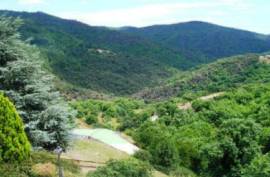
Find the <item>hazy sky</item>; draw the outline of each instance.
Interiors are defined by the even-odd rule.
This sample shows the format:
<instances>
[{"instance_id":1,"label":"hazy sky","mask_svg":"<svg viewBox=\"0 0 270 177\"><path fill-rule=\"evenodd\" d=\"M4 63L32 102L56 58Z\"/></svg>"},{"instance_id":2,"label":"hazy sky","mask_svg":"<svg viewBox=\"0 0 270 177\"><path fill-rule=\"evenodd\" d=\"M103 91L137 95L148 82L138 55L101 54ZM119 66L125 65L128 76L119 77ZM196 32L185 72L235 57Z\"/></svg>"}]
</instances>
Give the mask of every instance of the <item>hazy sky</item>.
<instances>
[{"instance_id":1,"label":"hazy sky","mask_svg":"<svg viewBox=\"0 0 270 177\"><path fill-rule=\"evenodd\" d=\"M197 20L210 22L226 26L234 27L263 33L270 34L270 0L0 0L0 9L16 10L23 11L41 11L65 18L79 20L92 25L97 25L117 27L122 26L144 26L156 24L165 24Z\"/></svg>"}]
</instances>

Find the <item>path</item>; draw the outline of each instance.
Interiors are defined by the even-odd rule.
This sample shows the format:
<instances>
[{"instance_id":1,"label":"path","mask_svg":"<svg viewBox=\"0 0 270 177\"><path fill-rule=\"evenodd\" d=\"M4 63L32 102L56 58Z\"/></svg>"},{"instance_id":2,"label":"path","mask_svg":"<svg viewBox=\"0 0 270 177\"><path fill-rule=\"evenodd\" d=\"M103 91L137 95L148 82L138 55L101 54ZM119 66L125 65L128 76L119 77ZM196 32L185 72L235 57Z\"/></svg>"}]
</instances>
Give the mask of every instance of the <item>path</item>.
<instances>
[{"instance_id":1,"label":"path","mask_svg":"<svg viewBox=\"0 0 270 177\"><path fill-rule=\"evenodd\" d=\"M74 159L64 156L63 155L62 159L67 160L69 160L75 163L81 168L84 173L88 173L90 171L95 171L98 167L106 165L105 164L105 162L101 162L89 161L77 159Z\"/></svg>"},{"instance_id":2,"label":"path","mask_svg":"<svg viewBox=\"0 0 270 177\"><path fill-rule=\"evenodd\" d=\"M62 159L73 161L74 163L78 164L78 165L82 170L83 173L86 174L90 171L95 171L98 167L103 166L107 163L100 163L99 161L99 163L92 161L88 161L76 159L71 159L67 157L62 157ZM158 171L154 170L153 172L153 176L156 177L168 177L168 176Z\"/></svg>"},{"instance_id":3,"label":"path","mask_svg":"<svg viewBox=\"0 0 270 177\"><path fill-rule=\"evenodd\" d=\"M219 93L214 93L209 95L198 98L198 100L206 101L220 96L224 94L226 92L217 92ZM192 103L190 102L186 102L188 103L182 103L178 104L178 105L177 107L181 110L187 110L192 108Z\"/></svg>"},{"instance_id":4,"label":"path","mask_svg":"<svg viewBox=\"0 0 270 177\"><path fill-rule=\"evenodd\" d=\"M205 96L198 98L201 100L206 101L214 98L217 97L221 96L225 94L225 92L217 92L219 93L215 93Z\"/></svg>"}]
</instances>

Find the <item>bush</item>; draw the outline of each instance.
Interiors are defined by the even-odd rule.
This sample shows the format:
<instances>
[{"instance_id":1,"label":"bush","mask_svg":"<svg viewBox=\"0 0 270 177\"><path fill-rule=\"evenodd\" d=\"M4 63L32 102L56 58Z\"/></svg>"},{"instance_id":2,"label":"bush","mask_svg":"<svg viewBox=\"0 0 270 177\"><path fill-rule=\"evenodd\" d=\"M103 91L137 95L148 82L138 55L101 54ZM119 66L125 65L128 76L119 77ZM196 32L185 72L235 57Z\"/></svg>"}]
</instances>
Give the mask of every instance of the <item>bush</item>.
<instances>
[{"instance_id":1,"label":"bush","mask_svg":"<svg viewBox=\"0 0 270 177\"><path fill-rule=\"evenodd\" d=\"M159 169L165 172L166 172L175 167L179 162L179 154L176 142L174 139L169 136L166 135L166 136L160 134L158 139L156 139L156 142L151 144L148 149L150 152L152 156L152 160L151 162Z\"/></svg>"},{"instance_id":2,"label":"bush","mask_svg":"<svg viewBox=\"0 0 270 177\"><path fill-rule=\"evenodd\" d=\"M170 176L175 177L196 177L197 175L195 173L188 169L183 167L179 167L177 168L170 173Z\"/></svg>"},{"instance_id":3,"label":"bush","mask_svg":"<svg viewBox=\"0 0 270 177\"><path fill-rule=\"evenodd\" d=\"M141 150L137 151L134 155L134 157L145 162L150 162L152 158L152 156L150 152L145 150Z\"/></svg>"},{"instance_id":4,"label":"bush","mask_svg":"<svg viewBox=\"0 0 270 177\"><path fill-rule=\"evenodd\" d=\"M97 116L90 114L86 116L85 119L86 123L90 125L93 124L94 124L98 122L98 120Z\"/></svg>"},{"instance_id":5,"label":"bush","mask_svg":"<svg viewBox=\"0 0 270 177\"><path fill-rule=\"evenodd\" d=\"M270 152L270 127L266 127L268 128L263 128L263 129L260 133L260 144L262 147L262 152L265 153Z\"/></svg>"},{"instance_id":6,"label":"bush","mask_svg":"<svg viewBox=\"0 0 270 177\"><path fill-rule=\"evenodd\" d=\"M0 163L1 161L8 162L12 162L21 161L28 158L30 151L30 144L24 131L24 129L22 121L17 112L13 104L6 98L1 94L0 95Z\"/></svg>"},{"instance_id":7,"label":"bush","mask_svg":"<svg viewBox=\"0 0 270 177\"><path fill-rule=\"evenodd\" d=\"M252 161L247 167L242 170L242 172L241 176L244 177L263 177L270 176L270 155L268 154L264 155L260 155L253 159Z\"/></svg>"},{"instance_id":8,"label":"bush","mask_svg":"<svg viewBox=\"0 0 270 177\"><path fill-rule=\"evenodd\" d=\"M152 171L150 166L146 163L139 161L135 159L128 159L124 160L118 160L120 161L115 160L109 161L106 166L102 167L99 167L96 171L92 173L88 173L87 177L152 177Z\"/></svg>"}]
</instances>

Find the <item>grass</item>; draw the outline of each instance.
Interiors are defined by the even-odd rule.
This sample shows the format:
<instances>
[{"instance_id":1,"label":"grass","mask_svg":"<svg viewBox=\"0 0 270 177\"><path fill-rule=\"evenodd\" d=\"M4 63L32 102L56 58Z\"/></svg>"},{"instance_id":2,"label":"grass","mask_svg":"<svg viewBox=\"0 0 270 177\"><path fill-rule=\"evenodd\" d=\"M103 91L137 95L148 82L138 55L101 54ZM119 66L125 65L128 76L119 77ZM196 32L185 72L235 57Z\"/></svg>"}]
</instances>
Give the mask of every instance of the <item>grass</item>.
<instances>
[{"instance_id":1,"label":"grass","mask_svg":"<svg viewBox=\"0 0 270 177\"><path fill-rule=\"evenodd\" d=\"M111 159L119 159L128 158L128 154L113 148L105 144L98 142L94 140L74 140L72 143L70 148L64 155L70 158L75 159L84 160L88 160L98 162L105 162Z\"/></svg>"},{"instance_id":2,"label":"grass","mask_svg":"<svg viewBox=\"0 0 270 177\"><path fill-rule=\"evenodd\" d=\"M40 175L42 174L38 175L34 172L40 171L44 174L46 169L42 169L43 167L47 169L48 170L54 169L55 170L57 166L56 155L53 154L48 152L42 152L44 151L40 152L32 152L31 155L30 159L27 160L19 164L13 164L15 163L10 164L6 163L0 163L0 176L3 177L43 177ZM64 160L61 161L64 173L66 177L83 177L80 168L74 163L70 161ZM58 172L54 171L53 171L51 176L48 177L56 177ZM54 167L48 169L48 165L48 163L50 167ZM39 170L36 170L37 165L39 168Z\"/></svg>"},{"instance_id":3,"label":"grass","mask_svg":"<svg viewBox=\"0 0 270 177\"><path fill-rule=\"evenodd\" d=\"M57 177L57 166L56 155L51 153L41 151L43 152L32 152L30 160L25 161L20 164L6 164L0 163L0 176L3 177L45 177L42 175L50 174L49 176L47 175L46 177ZM86 142L88 141L74 141L75 146L65 154L65 156L81 158L87 160L91 160L100 162L104 162L110 159L119 159L128 158L128 155L122 152L112 148L104 144L98 142L92 141ZM86 173L82 173L81 168L70 160L63 160L61 161L64 172L65 177L85 177ZM154 172L154 177L169 177L157 171Z\"/></svg>"},{"instance_id":4,"label":"grass","mask_svg":"<svg viewBox=\"0 0 270 177\"><path fill-rule=\"evenodd\" d=\"M87 124L84 120L80 119L75 119L76 123L76 127L79 128L85 129L90 128L91 128L91 125Z\"/></svg>"},{"instance_id":5,"label":"grass","mask_svg":"<svg viewBox=\"0 0 270 177\"><path fill-rule=\"evenodd\" d=\"M154 171L153 176L156 177L170 177L158 171Z\"/></svg>"},{"instance_id":6,"label":"grass","mask_svg":"<svg viewBox=\"0 0 270 177\"><path fill-rule=\"evenodd\" d=\"M63 155L66 157L74 159L81 160L100 162L105 162L111 159L115 159L118 160L126 158L130 157L129 156L129 155L123 152L113 148L105 144L92 140L74 140L72 143L71 148ZM160 172L156 171L154 171L153 176L156 177L168 177L168 176Z\"/></svg>"}]
</instances>

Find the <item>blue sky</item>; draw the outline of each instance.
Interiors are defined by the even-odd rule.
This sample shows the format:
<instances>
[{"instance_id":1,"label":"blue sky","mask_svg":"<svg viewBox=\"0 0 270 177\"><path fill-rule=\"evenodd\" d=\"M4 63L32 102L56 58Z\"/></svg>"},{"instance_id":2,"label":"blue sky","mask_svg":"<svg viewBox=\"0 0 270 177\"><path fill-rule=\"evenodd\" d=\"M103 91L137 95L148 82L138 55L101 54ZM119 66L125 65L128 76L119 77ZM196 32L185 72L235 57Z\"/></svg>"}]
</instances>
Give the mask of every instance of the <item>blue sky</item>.
<instances>
[{"instance_id":1,"label":"blue sky","mask_svg":"<svg viewBox=\"0 0 270 177\"><path fill-rule=\"evenodd\" d=\"M0 0L0 9L16 10L21 11L41 11L58 16L63 18L74 19L93 25L117 27L122 26L138 26L138 27L156 24L166 24L197 20L210 22L226 26L234 27L267 34L270 34L270 0Z\"/></svg>"}]
</instances>

